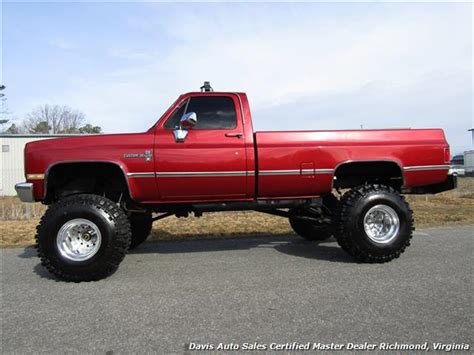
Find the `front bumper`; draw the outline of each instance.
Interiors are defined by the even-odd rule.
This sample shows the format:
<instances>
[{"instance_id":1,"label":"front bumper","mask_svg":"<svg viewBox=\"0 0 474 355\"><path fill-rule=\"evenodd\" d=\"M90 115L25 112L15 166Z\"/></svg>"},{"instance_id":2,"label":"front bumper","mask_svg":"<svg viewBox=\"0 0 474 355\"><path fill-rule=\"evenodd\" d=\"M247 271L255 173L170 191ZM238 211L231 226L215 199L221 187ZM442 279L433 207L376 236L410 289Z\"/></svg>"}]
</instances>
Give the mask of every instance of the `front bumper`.
<instances>
[{"instance_id":1,"label":"front bumper","mask_svg":"<svg viewBox=\"0 0 474 355\"><path fill-rule=\"evenodd\" d=\"M33 183L23 182L25 183L18 183L15 185L15 189L19 197L22 202L35 202L33 189L34 191Z\"/></svg>"}]
</instances>

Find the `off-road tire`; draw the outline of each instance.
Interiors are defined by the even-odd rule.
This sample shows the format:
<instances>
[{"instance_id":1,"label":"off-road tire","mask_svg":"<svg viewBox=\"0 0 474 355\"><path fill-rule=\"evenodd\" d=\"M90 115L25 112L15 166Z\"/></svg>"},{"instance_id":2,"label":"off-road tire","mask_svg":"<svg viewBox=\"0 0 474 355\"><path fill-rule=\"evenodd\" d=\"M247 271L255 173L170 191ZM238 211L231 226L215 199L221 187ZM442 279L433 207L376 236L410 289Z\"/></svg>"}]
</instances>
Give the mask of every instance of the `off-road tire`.
<instances>
[{"instance_id":1,"label":"off-road tire","mask_svg":"<svg viewBox=\"0 0 474 355\"><path fill-rule=\"evenodd\" d=\"M290 217L289 220L290 225L295 233L305 239L311 241L322 241L327 239L334 235L334 225L326 223L318 223L294 217ZM331 218L336 214L339 208L339 200L333 195L331 194L323 197L323 207L325 215ZM297 214L301 213L304 214L304 211L293 210L291 213Z\"/></svg>"},{"instance_id":2,"label":"off-road tire","mask_svg":"<svg viewBox=\"0 0 474 355\"><path fill-rule=\"evenodd\" d=\"M81 194L67 197L49 207L37 227L36 242L36 248L42 264L48 271L63 280L76 282L98 280L109 276L116 270L123 259L129 247L131 239L131 229L129 221L123 210L112 201L104 197L88 194ZM64 257L60 252L56 244L57 235L61 227L69 221L77 218L86 219L96 224L100 231L102 240L100 247L95 255L84 261L72 261Z\"/></svg>"},{"instance_id":3,"label":"off-road tire","mask_svg":"<svg viewBox=\"0 0 474 355\"><path fill-rule=\"evenodd\" d=\"M130 249L133 249L145 241L150 234L152 227L152 215L149 213L133 213L129 216L131 227L131 240Z\"/></svg>"},{"instance_id":4,"label":"off-road tire","mask_svg":"<svg viewBox=\"0 0 474 355\"><path fill-rule=\"evenodd\" d=\"M410 244L414 228L413 213L404 197L398 193L395 189L387 185L375 184L366 184L352 189L345 193L341 199L341 203L336 222L336 228L335 237L339 245L347 252L357 260L361 262L374 263L383 263L399 257ZM364 217L369 209L376 205L386 205L392 208L396 213L399 219L399 230L395 237L389 243L383 244L377 243L368 237L364 229Z\"/></svg>"}]
</instances>

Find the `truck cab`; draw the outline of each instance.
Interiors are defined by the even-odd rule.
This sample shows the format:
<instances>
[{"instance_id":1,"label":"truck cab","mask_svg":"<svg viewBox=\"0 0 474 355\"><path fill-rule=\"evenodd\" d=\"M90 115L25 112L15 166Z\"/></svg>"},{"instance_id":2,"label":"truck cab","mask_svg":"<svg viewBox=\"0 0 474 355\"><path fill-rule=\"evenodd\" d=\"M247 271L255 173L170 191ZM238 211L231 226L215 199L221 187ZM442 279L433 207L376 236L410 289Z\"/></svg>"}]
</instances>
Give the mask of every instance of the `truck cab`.
<instances>
[{"instance_id":1,"label":"truck cab","mask_svg":"<svg viewBox=\"0 0 474 355\"><path fill-rule=\"evenodd\" d=\"M156 180L160 201L173 201L250 200L254 198L255 190L255 151L251 116L245 114L241 108L248 103L246 95L241 93L224 93L209 92L205 93L190 93L180 96L173 106L157 123L152 129L155 135L154 148ZM193 123L183 122L188 127L182 127L181 118L192 113L198 119ZM179 138L180 131L186 134Z\"/></svg>"}]
</instances>

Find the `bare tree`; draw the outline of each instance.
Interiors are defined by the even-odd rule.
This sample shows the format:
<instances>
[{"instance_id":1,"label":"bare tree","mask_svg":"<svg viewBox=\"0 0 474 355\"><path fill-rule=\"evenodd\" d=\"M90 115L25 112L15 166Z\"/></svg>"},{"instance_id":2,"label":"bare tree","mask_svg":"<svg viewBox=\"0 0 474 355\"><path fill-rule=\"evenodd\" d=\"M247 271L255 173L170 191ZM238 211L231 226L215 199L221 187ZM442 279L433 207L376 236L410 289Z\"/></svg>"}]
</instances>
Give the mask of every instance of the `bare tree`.
<instances>
[{"instance_id":1,"label":"bare tree","mask_svg":"<svg viewBox=\"0 0 474 355\"><path fill-rule=\"evenodd\" d=\"M14 123L10 125L8 129L7 129L2 133L11 134L19 134L21 133L19 128L18 128Z\"/></svg>"},{"instance_id":2,"label":"bare tree","mask_svg":"<svg viewBox=\"0 0 474 355\"><path fill-rule=\"evenodd\" d=\"M2 92L7 88L3 85L0 85L0 131L4 130L6 124L10 121L9 117L8 117L10 113L8 109L6 104L6 100L7 100L4 93Z\"/></svg>"},{"instance_id":3,"label":"bare tree","mask_svg":"<svg viewBox=\"0 0 474 355\"><path fill-rule=\"evenodd\" d=\"M7 88L3 85L0 85L0 113L2 116L5 115L9 113L8 109L6 106L6 99L5 95L2 91L6 89ZM2 120L4 120L3 117L2 118Z\"/></svg>"},{"instance_id":4,"label":"bare tree","mask_svg":"<svg viewBox=\"0 0 474 355\"><path fill-rule=\"evenodd\" d=\"M26 116L23 123L25 130L30 133L57 134L85 133L84 127L92 126L89 124L85 124L85 117L83 113L67 106L51 105L47 104L36 108ZM101 133L101 128L97 126L98 130L93 133Z\"/></svg>"},{"instance_id":5,"label":"bare tree","mask_svg":"<svg viewBox=\"0 0 474 355\"><path fill-rule=\"evenodd\" d=\"M86 134L97 134L101 133L101 127L99 126L94 126L88 123L89 124L87 124L83 126L79 129L79 133Z\"/></svg>"}]
</instances>

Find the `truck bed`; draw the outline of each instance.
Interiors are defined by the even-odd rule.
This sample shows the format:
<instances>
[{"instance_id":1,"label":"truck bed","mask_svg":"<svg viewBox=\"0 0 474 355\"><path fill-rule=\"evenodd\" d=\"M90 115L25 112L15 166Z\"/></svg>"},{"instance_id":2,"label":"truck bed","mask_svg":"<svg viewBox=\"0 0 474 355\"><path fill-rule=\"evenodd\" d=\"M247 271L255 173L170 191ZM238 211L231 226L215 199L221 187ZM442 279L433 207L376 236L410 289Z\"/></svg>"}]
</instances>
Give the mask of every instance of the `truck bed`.
<instances>
[{"instance_id":1,"label":"truck bed","mask_svg":"<svg viewBox=\"0 0 474 355\"><path fill-rule=\"evenodd\" d=\"M446 179L449 161L446 161L446 152L450 151L442 129L391 129L387 130L338 130L316 131L259 131L254 134L258 160L258 197L267 197L282 196L283 191L290 196L309 196L331 191L336 170L344 164L353 161L381 161L392 162L398 165L402 173L404 186L411 187L440 183Z\"/></svg>"}]
</instances>

